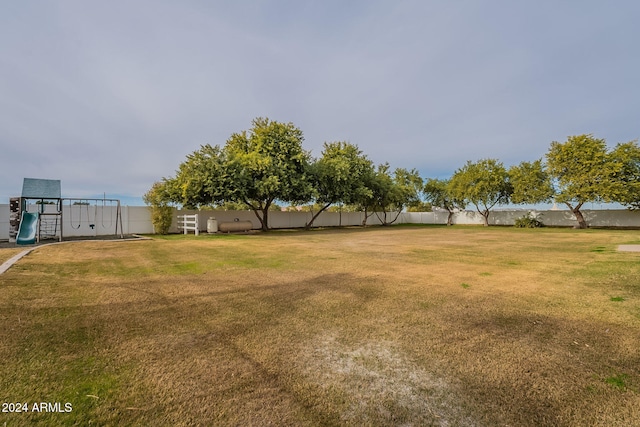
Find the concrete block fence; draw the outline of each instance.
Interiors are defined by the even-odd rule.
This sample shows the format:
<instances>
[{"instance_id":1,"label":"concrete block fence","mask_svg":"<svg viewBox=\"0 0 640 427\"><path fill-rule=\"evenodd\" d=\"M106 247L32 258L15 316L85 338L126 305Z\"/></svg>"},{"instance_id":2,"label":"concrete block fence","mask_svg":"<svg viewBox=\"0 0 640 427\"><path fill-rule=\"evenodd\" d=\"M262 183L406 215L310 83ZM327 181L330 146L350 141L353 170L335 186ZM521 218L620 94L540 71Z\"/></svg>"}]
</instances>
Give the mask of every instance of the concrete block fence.
<instances>
[{"instance_id":1,"label":"concrete block fence","mask_svg":"<svg viewBox=\"0 0 640 427\"><path fill-rule=\"evenodd\" d=\"M63 206L64 237L88 236L86 237L114 234L115 226L115 206L93 207ZM640 212L622 210L583 210L584 215L589 225L595 227L640 228ZM176 210L170 232L179 233L177 215L198 214L200 232L206 232L208 219L213 217L219 222L250 221L255 229L260 229L260 222L252 211L212 211ZM150 234L154 232L149 209L144 206L121 206L123 234ZM313 224L318 227L355 226L361 225L364 218L364 212L323 212ZM268 216L271 228L302 228L311 218L312 214L307 212L285 212L271 211ZM401 213L396 224L446 224L448 213L444 211L417 213ZM576 223L573 214L567 210L534 211L547 226L572 227ZM530 210L501 210L490 213L489 224L511 226L517 218L527 215ZM482 217L475 211L462 211L454 214L453 224L478 225L484 224ZM0 204L0 240L9 240L9 204ZM367 224L374 225L381 223L375 214L368 218Z\"/></svg>"}]
</instances>

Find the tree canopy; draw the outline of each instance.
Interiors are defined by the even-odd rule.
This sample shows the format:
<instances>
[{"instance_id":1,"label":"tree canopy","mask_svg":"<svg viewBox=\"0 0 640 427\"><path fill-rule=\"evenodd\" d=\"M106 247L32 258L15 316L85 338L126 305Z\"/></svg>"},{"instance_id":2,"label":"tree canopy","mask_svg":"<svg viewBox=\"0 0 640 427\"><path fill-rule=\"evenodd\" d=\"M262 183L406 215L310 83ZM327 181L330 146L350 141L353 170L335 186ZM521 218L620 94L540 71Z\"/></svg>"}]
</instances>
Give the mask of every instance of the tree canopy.
<instances>
[{"instance_id":1,"label":"tree canopy","mask_svg":"<svg viewBox=\"0 0 640 427\"><path fill-rule=\"evenodd\" d=\"M618 185L616 189L615 199L622 204L634 210L640 209L640 148L635 140L630 142L618 144L610 154L610 160L612 163L614 177Z\"/></svg>"},{"instance_id":2,"label":"tree canopy","mask_svg":"<svg viewBox=\"0 0 640 427\"><path fill-rule=\"evenodd\" d=\"M196 209L207 206L213 206L228 200L227 190L230 184L226 174L225 159L219 146L213 146L206 144L187 156L185 161L181 163L175 177L164 179L165 191L170 200L189 209Z\"/></svg>"},{"instance_id":3,"label":"tree canopy","mask_svg":"<svg viewBox=\"0 0 640 427\"><path fill-rule=\"evenodd\" d=\"M449 186L449 191L455 200L464 200L465 203L470 203L474 205L483 218L485 227L489 225L489 216L491 209L497 205L502 204L507 204L513 189L509 183L507 171L501 162L495 159L483 159L476 162L467 161L466 165L456 171L451 179Z\"/></svg>"},{"instance_id":4,"label":"tree canopy","mask_svg":"<svg viewBox=\"0 0 640 427\"><path fill-rule=\"evenodd\" d=\"M310 171L310 178L314 188L313 192L315 201L320 207L307 224L307 228L311 226L318 215L334 204L338 203L345 204L353 204L369 195L371 191L366 185L367 179L373 172L373 164L356 145L345 142L325 143L321 157L311 164Z\"/></svg>"},{"instance_id":5,"label":"tree canopy","mask_svg":"<svg viewBox=\"0 0 640 427\"><path fill-rule=\"evenodd\" d=\"M423 192L425 198L433 206L442 208L448 210L447 224L448 226L452 225L453 212L457 209L464 209L465 205L464 199L458 199L454 197L450 190L450 180L434 179L429 179L424 183Z\"/></svg>"},{"instance_id":6,"label":"tree canopy","mask_svg":"<svg viewBox=\"0 0 640 427\"><path fill-rule=\"evenodd\" d=\"M402 168L397 168L392 172L389 164L385 163L377 166L373 174L367 177L366 187L371 191L363 197L359 201L365 212L365 222L368 215L375 213L379 220L384 225L388 225L395 222L404 208L410 204L414 204L420 201L420 193L422 189L423 181L416 169L409 170Z\"/></svg>"},{"instance_id":7,"label":"tree canopy","mask_svg":"<svg viewBox=\"0 0 640 427\"><path fill-rule=\"evenodd\" d=\"M343 209L364 211L364 226L369 217L375 214L383 225L394 223L404 209L424 209L434 206L446 209L449 213L447 224L451 224L454 210L463 209L470 204L483 216L485 226L489 225L490 212L495 206L507 204L537 204L554 200L567 206L574 214L581 229L588 226L580 209L588 202L618 202L632 209L640 209L640 148L636 141L619 144L609 152L604 140L587 134L568 137L566 142L552 142L545 158L529 162L524 161L507 169L497 158L468 161L447 180L429 179L425 184L416 169L397 168L393 171L387 162L375 167L357 145L342 141L325 143L320 157L314 160L302 145L304 139L302 131L291 123L282 123L259 117L252 121L251 128L231 135L223 146L206 144L187 156L179 166L175 176L155 183L144 198L157 215L158 228L165 231L171 203L194 209L206 207L233 209L244 206L254 212L264 231L269 229L269 211L278 207L277 201L298 207L310 203L312 216L306 226L311 228L318 215L336 205Z\"/></svg>"},{"instance_id":8,"label":"tree canopy","mask_svg":"<svg viewBox=\"0 0 640 427\"><path fill-rule=\"evenodd\" d=\"M550 178L544 167L541 159L531 162L522 162L518 165L512 166L508 171L508 178L512 188L512 193L510 196L510 201L515 204L536 204L550 201L553 197L554 191Z\"/></svg>"}]
</instances>

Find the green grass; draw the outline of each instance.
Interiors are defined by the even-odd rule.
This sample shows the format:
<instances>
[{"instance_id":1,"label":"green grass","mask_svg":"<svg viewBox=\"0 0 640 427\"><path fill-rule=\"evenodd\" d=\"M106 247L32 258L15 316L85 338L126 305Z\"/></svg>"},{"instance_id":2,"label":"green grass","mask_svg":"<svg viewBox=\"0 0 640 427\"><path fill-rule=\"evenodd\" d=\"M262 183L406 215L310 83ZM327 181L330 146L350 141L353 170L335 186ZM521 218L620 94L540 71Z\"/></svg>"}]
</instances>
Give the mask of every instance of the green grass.
<instances>
[{"instance_id":1,"label":"green grass","mask_svg":"<svg viewBox=\"0 0 640 427\"><path fill-rule=\"evenodd\" d=\"M640 358L640 289L639 254L614 252L616 244L640 240L639 231L406 226L399 227L327 229L308 232L288 231L247 235L170 235L150 241L77 243L38 248L0 277L0 401L71 402L72 413L0 414L0 425L304 425L516 425L521 426L640 425Z\"/></svg>"},{"instance_id":2,"label":"green grass","mask_svg":"<svg viewBox=\"0 0 640 427\"><path fill-rule=\"evenodd\" d=\"M628 387L627 386L626 382L628 378L628 375L624 374L620 374L612 376L606 378L605 382L620 390L624 390Z\"/></svg>"}]
</instances>

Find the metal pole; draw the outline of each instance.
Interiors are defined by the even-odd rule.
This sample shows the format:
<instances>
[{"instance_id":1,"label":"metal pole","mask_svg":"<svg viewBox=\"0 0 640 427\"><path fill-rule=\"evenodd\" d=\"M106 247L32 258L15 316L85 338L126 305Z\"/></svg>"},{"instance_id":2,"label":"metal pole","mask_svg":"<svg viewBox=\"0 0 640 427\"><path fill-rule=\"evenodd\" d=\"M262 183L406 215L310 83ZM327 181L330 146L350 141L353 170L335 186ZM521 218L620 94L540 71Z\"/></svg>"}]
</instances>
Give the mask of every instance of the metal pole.
<instances>
[{"instance_id":1,"label":"metal pole","mask_svg":"<svg viewBox=\"0 0 640 427\"><path fill-rule=\"evenodd\" d=\"M60 221L60 234L59 241L62 242L63 240L63 202L61 198L59 201Z\"/></svg>"},{"instance_id":2,"label":"metal pole","mask_svg":"<svg viewBox=\"0 0 640 427\"><path fill-rule=\"evenodd\" d=\"M120 200L117 200L117 211L116 216L117 214L116 223L116 236L118 233L118 221L120 225L120 238L124 238L123 231L122 219L121 208Z\"/></svg>"}]
</instances>

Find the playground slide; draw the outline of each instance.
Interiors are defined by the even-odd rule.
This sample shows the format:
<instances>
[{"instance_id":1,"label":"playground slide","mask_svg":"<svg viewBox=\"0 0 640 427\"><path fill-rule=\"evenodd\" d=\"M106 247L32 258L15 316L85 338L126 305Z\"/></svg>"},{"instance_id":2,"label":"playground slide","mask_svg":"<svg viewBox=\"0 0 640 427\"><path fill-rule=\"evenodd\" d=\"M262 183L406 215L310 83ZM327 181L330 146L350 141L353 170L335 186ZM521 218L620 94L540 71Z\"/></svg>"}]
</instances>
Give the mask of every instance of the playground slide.
<instances>
[{"instance_id":1,"label":"playground slide","mask_svg":"<svg viewBox=\"0 0 640 427\"><path fill-rule=\"evenodd\" d=\"M20 245L30 244L34 244L36 241L36 236L38 224L38 213L31 213L23 211L18 233L16 240L16 243Z\"/></svg>"}]
</instances>

